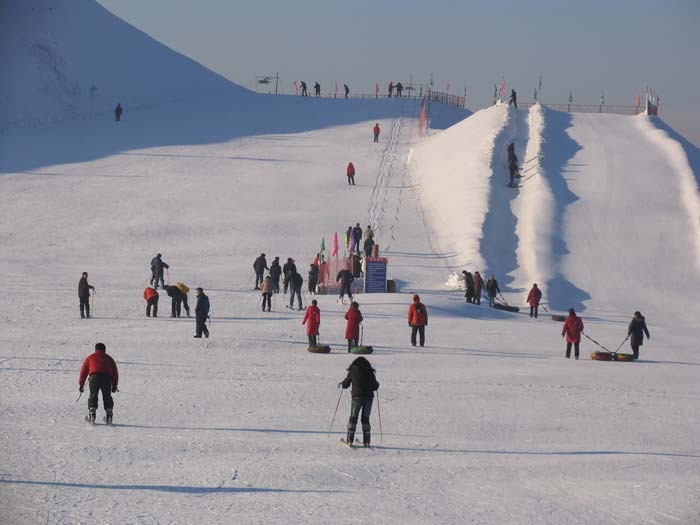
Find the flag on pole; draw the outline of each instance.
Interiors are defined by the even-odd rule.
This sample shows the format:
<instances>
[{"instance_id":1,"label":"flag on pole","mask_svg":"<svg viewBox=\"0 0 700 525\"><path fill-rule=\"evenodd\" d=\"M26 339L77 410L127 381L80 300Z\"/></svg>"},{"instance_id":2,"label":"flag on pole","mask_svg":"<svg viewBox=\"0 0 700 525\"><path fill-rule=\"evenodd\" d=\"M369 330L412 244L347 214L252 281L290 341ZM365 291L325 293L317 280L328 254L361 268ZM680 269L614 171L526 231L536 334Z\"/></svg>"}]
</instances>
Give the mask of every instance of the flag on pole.
<instances>
[{"instance_id":1,"label":"flag on pole","mask_svg":"<svg viewBox=\"0 0 700 525\"><path fill-rule=\"evenodd\" d=\"M542 86L542 77L540 74L539 78L538 91L541 92Z\"/></svg>"},{"instance_id":2,"label":"flag on pole","mask_svg":"<svg viewBox=\"0 0 700 525\"><path fill-rule=\"evenodd\" d=\"M449 81L446 81L446 92L449 93L450 89L450 85Z\"/></svg>"},{"instance_id":3,"label":"flag on pole","mask_svg":"<svg viewBox=\"0 0 700 525\"><path fill-rule=\"evenodd\" d=\"M299 84L297 80L294 80L294 84L295 92L297 95L299 91Z\"/></svg>"},{"instance_id":4,"label":"flag on pole","mask_svg":"<svg viewBox=\"0 0 700 525\"><path fill-rule=\"evenodd\" d=\"M337 97L338 89L338 84L336 79L335 84L335 94Z\"/></svg>"},{"instance_id":5,"label":"flag on pole","mask_svg":"<svg viewBox=\"0 0 700 525\"><path fill-rule=\"evenodd\" d=\"M569 103L573 103L573 96L571 88L569 91L569 95L568 99Z\"/></svg>"},{"instance_id":6,"label":"flag on pole","mask_svg":"<svg viewBox=\"0 0 700 525\"><path fill-rule=\"evenodd\" d=\"M337 256L338 252L338 235L336 231L334 234L332 247L331 249L330 256Z\"/></svg>"},{"instance_id":7,"label":"flag on pole","mask_svg":"<svg viewBox=\"0 0 700 525\"><path fill-rule=\"evenodd\" d=\"M325 252L325 235L322 239L322 242L320 248L320 252L319 252L322 256Z\"/></svg>"},{"instance_id":8,"label":"flag on pole","mask_svg":"<svg viewBox=\"0 0 700 525\"><path fill-rule=\"evenodd\" d=\"M601 90L601 95L600 104L603 105L605 104L605 101L604 92L605 91Z\"/></svg>"},{"instance_id":9,"label":"flag on pole","mask_svg":"<svg viewBox=\"0 0 700 525\"><path fill-rule=\"evenodd\" d=\"M536 102L538 99L538 92L536 87L534 90L534 101Z\"/></svg>"},{"instance_id":10,"label":"flag on pole","mask_svg":"<svg viewBox=\"0 0 700 525\"><path fill-rule=\"evenodd\" d=\"M433 78L433 74L431 72L430 79L430 86L432 87L434 84Z\"/></svg>"},{"instance_id":11,"label":"flag on pole","mask_svg":"<svg viewBox=\"0 0 700 525\"><path fill-rule=\"evenodd\" d=\"M641 97L642 96L638 95L636 97L636 107L639 108L641 104Z\"/></svg>"},{"instance_id":12,"label":"flag on pole","mask_svg":"<svg viewBox=\"0 0 700 525\"><path fill-rule=\"evenodd\" d=\"M378 95L379 91L379 83L376 83L375 88L375 96Z\"/></svg>"},{"instance_id":13,"label":"flag on pole","mask_svg":"<svg viewBox=\"0 0 700 525\"><path fill-rule=\"evenodd\" d=\"M419 136L424 136L424 132L426 121L426 100L424 96L422 103L421 111L419 117Z\"/></svg>"}]
</instances>

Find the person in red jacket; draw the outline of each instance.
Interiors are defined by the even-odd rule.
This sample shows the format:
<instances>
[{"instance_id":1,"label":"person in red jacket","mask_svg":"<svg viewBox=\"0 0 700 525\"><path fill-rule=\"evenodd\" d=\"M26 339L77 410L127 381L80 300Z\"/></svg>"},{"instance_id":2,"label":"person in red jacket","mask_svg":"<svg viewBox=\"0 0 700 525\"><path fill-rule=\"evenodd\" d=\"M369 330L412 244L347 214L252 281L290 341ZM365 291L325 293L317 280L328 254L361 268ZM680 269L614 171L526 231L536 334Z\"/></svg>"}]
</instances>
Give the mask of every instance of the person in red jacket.
<instances>
[{"instance_id":1,"label":"person in red jacket","mask_svg":"<svg viewBox=\"0 0 700 525\"><path fill-rule=\"evenodd\" d=\"M564 323L562 331L562 337L566 337L567 346L566 347L566 359L570 358L572 342L575 350L575 359L579 360L579 348L581 337L581 333L583 333L584 327L582 319L576 315L574 309L570 307L569 311L569 315Z\"/></svg>"},{"instance_id":2,"label":"person in red jacket","mask_svg":"<svg viewBox=\"0 0 700 525\"><path fill-rule=\"evenodd\" d=\"M347 176L349 185L355 185L354 177L355 173L355 168L352 162L349 162L346 171Z\"/></svg>"},{"instance_id":3,"label":"person in red jacket","mask_svg":"<svg viewBox=\"0 0 700 525\"><path fill-rule=\"evenodd\" d=\"M311 305L307 309L302 324L307 324L307 334L309 341L309 346L317 346L317 336L319 335L320 317L320 310L317 305L317 300L313 299Z\"/></svg>"},{"instance_id":4,"label":"person in red jacket","mask_svg":"<svg viewBox=\"0 0 700 525\"><path fill-rule=\"evenodd\" d=\"M89 412L86 420L94 424L96 416L96 411L98 407L98 393L102 391L103 404L106 412L105 422L110 425L112 421L114 403L111 394L117 391L118 382L119 378L116 364L112 357L107 354L105 345L102 343L95 344L95 352L87 357L84 361L81 368L79 376L79 391L83 393L85 381L88 380L90 393L88 400L88 406Z\"/></svg>"},{"instance_id":5,"label":"person in red jacket","mask_svg":"<svg viewBox=\"0 0 700 525\"><path fill-rule=\"evenodd\" d=\"M425 343L425 328L428 324L428 317L427 310L424 304L420 302L420 297L416 293L413 297L413 303L409 306L408 315L408 325L412 328L411 335L411 342L412 346L416 347L416 334L418 333L420 337L419 343L422 348Z\"/></svg>"},{"instance_id":6,"label":"person in red jacket","mask_svg":"<svg viewBox=\"0 0 700 525\"><path fill-rule=\"evenodd\" d=\"M151 310L153 310L153 318L157 317L158 309L159 294L155 289L151 287L147 287L144 291L144 298L147 303L146 313L147 317L151 317Z\"/></svg>"},{"instance_id":7,"label":"person in red jacket","mask_svg":"<svg viewBox=\"0 0 700 525\"><path fill-rule=\"evenodd\" d=\"M350 352L352 348L358 346L360 331L360 325L363 321L363 317L359 309L359 304L353 301L350 307L346 313L345 318L347 321L345 336L348 342L348 352Z\"/></svg>"},{"instance_id":8,"label":"person in red jacket","mask_svg":"<svg viewBox=\"0 0 700 525\"><path fill-rule=\"evenodd\" d=\"M526 301L530 306L530 317L538 318L538 308L542 297L542 293L538 286L535 282L528 294Z\"/></svg>"},{"instance_id":9,"label":"person in red jacket","mask_svg":"<svg viewBox=\"0 0 700 525\"><path fill-rule=\"evenodd\" d=\"M374 143L378 143L380 132L380 128L378 123L376 123L373 129L374 139Z\"/></svg>"}]
</instances>

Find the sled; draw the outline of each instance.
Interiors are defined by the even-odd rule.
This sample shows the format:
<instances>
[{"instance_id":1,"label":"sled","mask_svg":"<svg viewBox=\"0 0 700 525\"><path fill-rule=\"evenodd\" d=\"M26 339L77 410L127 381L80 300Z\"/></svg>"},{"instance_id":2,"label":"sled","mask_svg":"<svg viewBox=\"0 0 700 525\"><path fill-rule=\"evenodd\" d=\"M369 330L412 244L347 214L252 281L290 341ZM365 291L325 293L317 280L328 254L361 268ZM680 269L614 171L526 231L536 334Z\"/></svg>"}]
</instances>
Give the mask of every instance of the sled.
<instances>
[{"instance_id":1,"label":"sled","mask_svg":"<svg viewBox=\"0 0 700 525\"><path fill-rule=\"evenodd\" d=\"M331 352L331 350L330 346L326 345L320 345L318 346L310 346L307 348L308 352L312 353L321 354L327 354Z\"/></svg>"},{"instance_id":2,"label":"sled","mask_svg":"<svg viewBox=\"0 0 700 525\"><path fill-rule=\"evenodd\" d=\"M508 182L507 187L512 188L519 188L522 186L516 183L509 183Z\"/></svg>"},{"instance_id":3,"label":"sled","mask_svg":"<svg viewBox=\"0 0 700 525\"><path fill-rule=\"evenodd\" d=\"M520 308L516 306L512 306L499 303L494 303L494 308L498 310L501 310L511 312L519 312Z\"/></svg>"},{"instance_id":4,"label":"sled","mask_svg":"<svg viewBox=\"0 0 700 525\"><path fill-rule=\"evenodd\" d=\"M554 321L565 322L566 320L566 316L564 315L557 315L555 314L551 316L551 319Z\"/></svg>"},{"instance_id":5,"label":"sled","mask_svg":"<svg viewBox=\"0 0 700 525\"><path fill-rule=\"evenodd\" d=\"M365 345L351 348L351 353L356 354L372 354L373 352L373 347L371 346L363 346Z\"/></svg>"},{"instance_id":6,"label":"sled","mask_svg":"<svg viewBox=\"0 0 700 525\"><path fill-rule=\"evenodd\" d=\"M597 351L592 353L591 354L591 359L595 360L604 361L612 361L613 359L613 354L612 354L608 352L603 352Z\"/></svg>"},{"instance_id":7,"label":"sled","mask_svg":"<svg viewBox=\"0 0 700 525\"><path fill-rule=\"evenodd\" d=\"M614 356L614 360L617 361L627 361L625 362L635 361L635 357L634 354L622 353L616 353Z\"/></svg>"}]
</instances>

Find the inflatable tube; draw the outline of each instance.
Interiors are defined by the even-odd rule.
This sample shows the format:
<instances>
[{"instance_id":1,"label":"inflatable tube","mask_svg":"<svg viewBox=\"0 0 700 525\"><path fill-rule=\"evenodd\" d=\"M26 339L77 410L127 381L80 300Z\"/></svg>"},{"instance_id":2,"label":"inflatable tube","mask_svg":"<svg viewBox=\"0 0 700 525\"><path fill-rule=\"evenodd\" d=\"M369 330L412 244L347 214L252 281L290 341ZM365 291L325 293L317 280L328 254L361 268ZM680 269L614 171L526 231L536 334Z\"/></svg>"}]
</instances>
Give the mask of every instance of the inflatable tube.
<instances>
[{"instance_id":1,"label":"inflatable tube","mask_svg":"<svg viewBox=\"0 0 700 525\"><path fill-rule=\"evenodd\" d=\"M591 353L591 359L595 360L604 361L609 361L613 360L613 354L612 354L608 352L595 352Z\"/></svg>"},{"instance_id":2,"label":"inflatable tube","mask_svg":"<svg viewBox=\"0 0 700 525\"><path fill-rule=\"evenodd\" d=\"M622 353L616 353L614 356L614 360L617 361L624 361L626 362L635 361L635 357L634 354Z\"/></svg>"},{"instance_id":3,"label":"inflatable tube","mask_svg":"<svg viewBox=\"0 0 700 525\"><path fill-rule=\"evenodd\" d=\"M322 354L327 354L331 352L331 350L330 346L326 345L323 345L319 346L309 346L307 350L311 353Z\"/></svg>"},{"instance_id":4,"label":"inflatable tube","mask_svg":"<svg viewBox=\"0 0 700 525\"><path fill-rule=\"evenodd\" d=\"M521 311L519 307L507 305L499 303L494 303L494 308L498 310L501 310L511 312L517 312Z\"/></svg>"},{"instance_id":5,"label":"inflatable tube","mask_svg":"<svg viewBox=\"0 0 700 525\"><path fill-rule=\"evenodd\" d=\"M555 315L557 314L553 315L552 314L551 319L554 321L565 322L566 320L566 316L562 315Z\"/></svg>"},{"instance_id":6,"label":"inflatable tube","mask_svg":"<svg viewBox=\"0 0 700 525\"><path fill-rule=\"evenodd\" d=\"M357 346L359 347L354 347L351 349L351 353L356 354L372 354L373 352L373 347L371 346Z\"/></svg>"}]
</instances>

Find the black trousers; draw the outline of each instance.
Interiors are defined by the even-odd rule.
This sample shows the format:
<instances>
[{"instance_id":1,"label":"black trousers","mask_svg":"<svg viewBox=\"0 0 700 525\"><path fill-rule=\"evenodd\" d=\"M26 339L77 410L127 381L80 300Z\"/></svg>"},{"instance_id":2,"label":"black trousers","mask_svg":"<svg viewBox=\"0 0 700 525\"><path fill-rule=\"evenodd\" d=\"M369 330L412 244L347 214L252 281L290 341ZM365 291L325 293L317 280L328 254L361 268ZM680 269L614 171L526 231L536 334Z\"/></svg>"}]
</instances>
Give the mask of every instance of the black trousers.
<instances>
[{"instance_id":1,"label":"black trousers","mask_svg":"<svg viewBox=\"0 0 700 525\"><path fill-rule=\"evenodd\" d=\"M98 395L101 390L102 393L102 397L105 410L111 410L114 405L113 399L111 395L111 389L112 383L110 375L101 373L90 374L89 381L89 388L90 394L88 400L88 409L97 409L99 405L98 400Z\"/></svg>"},{"instance_id":2,"label":"black trousers","mask_svg":"<svg viewBox=\"0 0 700 525\"><path fill-rule=\"evenodd\" d=\"M317 282L318 281L309 279L308 284L308 290L310 294L315 294L316 292Z\"/></svg>"},{"instance_id":3,"label":"black trousers","mask_svg":"<svg viewBox=\"0 0 700 525\"><path fill-rule=\"evenodd\" d=\"M188 317L190 316L190 310L189 308L187 294L183 294L181 297L182 303L182 305Z\"/></svg>"},{"instance_id":4,"label":"black trousers","mask_svg":"<svg viewBox=\"0 0 700 525\"><path fill-rule=\"evenodd\" d=\"M639 357L639 346L641 345L635 344L631 344L631 348L632 348L635 359L638 359Z\"/></svg>"},{"instance_id":5,"label":"black trousers","mask_svg":"<svg viewBox=\"0 0 700 525\"><path fill-rule=\"evenodd\" d=\"M352 302L353 296L351 292L351 284L349 283L341 283L340 292L340 296L341 300L342 300L346 292Z\"/></svg>"},{"instance_id":6,"label":"black trousers","mask_svg":"<svg viewBox=\"0 0 700 525\"><path fill-rule=\"evenodd\" d=\"M374 135L374 143L378 143L379 137L379 135Z\"/></svg>"},{"instance_id":7,"label":"black trousers","mask_svg":"<svg viewBox=\"0 0 700 525\"><path fill-rule=\"evenodd\" d=\"M209 337L209 331L206 325L207 316L197 314L196 319L196 337L202 337L203 333L205 337Z\"/></svg>"},{"instance_id":8,"label":"black trousers","mask_svg":"<svg viewBox=\"0 0 700 525\"><path fill-rule=\"evenodd\" d=\"M178 317L179 319L181 312L181 307L182 299L179 297L174 297L172 298L171 307L171 317Z\"/></svg>"},{"instance_id":9,"label":"black trousers","mask_svg":"<svg viewBox=\"0 0 700 525\"><path fill-rule=\"evenodd\" d=\"M256 272L256 278L255 285L255 289L258 289L260 285L262 285L264 278L264 271L260 272Z\"/></svg>"},{"instance_id":10,"label":"black trousers","mask_svg":"<svg viewBox=\"0 0 700 525\"><path fill-rule=\"evenodd\" d=\"M373 402L373 398L352 398L351 412L348 424L348 432L354 434L355 432L358 420L361 410L361 417L360 417L363 433L368 433L371 431L370 420L370 416Z\"/></svg>"},{"instance_id":11,"label":"black trousers","mask_svg":"<svg viewBox=\"0 0 700 525\"><path fill-rule=\"evenodd\" d=\"M354 179L354 175L348 175L348 184L351 185L355 185Z\"/></svg>"},{"instance_id":12,"label":"black trousers","mask_svg":"<svg viewBox=\"0 0 700 525\"><path fill-rule=\"evenodd\" d=\"M315 335L308 335L309 345L310 346L317 346L317 336Z\"/></svg>"},{"instance_id":13,"label":"black trousers","mask_svg":"<svg viewBox=\"0 0 700 525\"><path fill-rule=\"evenodd\" d=\"M279 280L280 280L280 276L275 277L277 278L272 278L271 280L272 288L272 292L275 294L279 293L280 289L280 285Z\"/></svg>"},{"instance_id":14,"label":"black trousers","mask_svg":"<svg viewBox=\"0 0 700 525\"><path fill-rule=\"evenodd\" d=\"M268 312L271 308L271 293L263 293L262 296L262 311L265 311L267 307Z\"/></svg>"},{"instance_id":15,"label":"black trousers","mask_svg":"<svg viewBox=\"0 0 700 525\"><path fill-rule=\"evenodd\" d=\"M538 318L538 305L532 306L531 304L530 309L530 317Z\"/></svg>"},{"instance_id":16,"label":"black trousers","mask_svg":"<svg viewBox=\"0 0 700 525\"><path fill-rule=\"evenodd\" d=\"M350 338L352 339L347 339L348 345L348 353L350 353L351 349L352 348L358 346L358 342L357 339L354 339Z\"/></svg>"},{"instance_id":17,"label":"black trousers","mask_svg":"<svg viewBox=\"0 0 700 525\"><path fill-rule=\"evenodd\" d=\"M511 98L509 102L509 106L513 105L517 110L517 100L512 98Z\"/></svg>"},{"instance_id":18,"label":"black trousers","mask_svg":"<svg viewBox=\"0 0 700 525\"><path fill-rule=\"evenodd\" d=\"M465 295L467 304L468 303L473 303L474 301L474 289L472 288L467 288Z\"/></svg>"},{"instance_id":19,"label":"black trousers","mask_svg":"<svg viewBox=\"0 0 700 525\"><path fill-rule=\"evenodd\" d=\"M575 354L575 358L579 359L579 347L580 343L576 342L574 344L573 342ZM567 342L566 351L566 358L570 358L572 343Z\"/></svg>"},{"instance_id":20,"label":"black trousers","mask_svg":"<svg viewBox=\"0 0 700 525\"><path fill-rule=\"evenodd\" d=\"M416 346L416 335L419 334L419 343L422 348L425 343L425 326L421 325L421 326L412 325L411 330L411 342L412 346Z\"/></svg>"},{"instance_id":21,"label":"black trousers","mask_svg":"<svg viewBox=\"0 0 700 525\"><path fill-rule=\"evenodd\" d=\"M147 317L151 317L151 309L153 313L153 317L157 317L158 309L158 304L159 298L160 297L156 296L148 300L147 303L146 313Z\"/></svg>"},{"instance_id":22,"label":"black trousers","mask_svg":"<svg viewBox=\"0 0 700 525\"><path fill-rule=\"evenodd\" d=\"M80 303L80 308L81 318L88 317L89 319L90 315L90 300L89 296L82 296L84 297L79 297Z\"/></svg>"}]
</instances>

